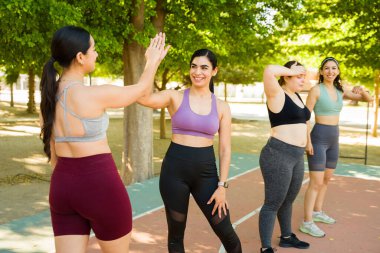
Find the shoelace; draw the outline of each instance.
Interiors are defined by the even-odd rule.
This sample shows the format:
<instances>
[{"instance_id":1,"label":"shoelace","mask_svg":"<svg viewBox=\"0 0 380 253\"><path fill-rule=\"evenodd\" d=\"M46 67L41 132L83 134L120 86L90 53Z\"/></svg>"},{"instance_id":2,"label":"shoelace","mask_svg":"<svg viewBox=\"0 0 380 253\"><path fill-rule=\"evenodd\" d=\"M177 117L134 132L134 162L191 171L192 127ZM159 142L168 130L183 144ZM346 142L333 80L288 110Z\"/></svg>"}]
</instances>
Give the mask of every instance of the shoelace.
<instances>
[{"instance_id":1,"label":"shoelace","mask_svg":"<svg viewBox=\"0 0 380 253\"><path fill-rule=\"evenodd\" d=\"M311 226L311 230L318 231L322 230L317 226L317 225L313 223Z\"/></svg>"},{"instance_id":2,"label":"shoelace","mask_svg":"<svg viewBox=\"0 0 380 253\"><path fill-rule=\"evenodd\" d=\"M331 217L326 214L326 213L322 211L321 213L323 217L324 216L328 219L333 219Z\"/></svg>"}]
</instances>

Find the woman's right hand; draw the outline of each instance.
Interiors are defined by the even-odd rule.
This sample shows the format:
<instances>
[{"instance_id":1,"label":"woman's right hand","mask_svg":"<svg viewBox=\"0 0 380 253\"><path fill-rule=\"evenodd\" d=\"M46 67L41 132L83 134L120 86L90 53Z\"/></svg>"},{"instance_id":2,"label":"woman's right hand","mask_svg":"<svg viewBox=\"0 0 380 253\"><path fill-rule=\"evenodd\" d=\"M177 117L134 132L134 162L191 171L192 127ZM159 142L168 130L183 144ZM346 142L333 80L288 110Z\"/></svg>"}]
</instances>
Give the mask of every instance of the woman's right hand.
<instances>
[{"instance_id":1,"label":"woman's right hand","mask_svg":"<svg viewBox=\"0 0 380 253\"><path fill-rule=\"evenodd\" d=\"M304 66L298 66L296 61L291 67L290 69L294 72L294 76L301 75L306 75L306 70Z\"/></svg>"},{"instance_id":2,"label":"woman's right hand","mask_svg":"<svg viewBox=\"0 0 380 253\"><path fill-rule=\"evenodd\" d=\"M306 146L305 150L308 155L314 155L313 145L312 145L311 141L308 141L306 145Z\"/></svg>"},{"instance_id":3,"label":"woman's right hand","mask_svg":"<svg viewBox=\"0 0 380 253\"><path fill-rule=\"evenodd\" d=\"M159 63L163 60L167 53L170 48L170 45L165 48L165 33L161 33L157 34L153 39L152 37L150 44L145 53L145 57L148 63L149 62Z\"/></svg>"}]
</instances>

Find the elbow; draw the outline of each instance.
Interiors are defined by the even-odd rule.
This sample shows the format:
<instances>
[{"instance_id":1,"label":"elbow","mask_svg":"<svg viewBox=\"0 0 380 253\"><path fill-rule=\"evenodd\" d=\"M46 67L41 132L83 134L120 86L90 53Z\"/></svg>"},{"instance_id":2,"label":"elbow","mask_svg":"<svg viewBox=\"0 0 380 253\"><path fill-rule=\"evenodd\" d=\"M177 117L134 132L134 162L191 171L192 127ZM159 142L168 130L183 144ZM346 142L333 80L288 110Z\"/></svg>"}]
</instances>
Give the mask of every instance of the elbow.
<instances>
[{"instance_id":1,"label":"elbow","mask_svg":"<svg viewBox=\"0 0 380 253\"><path fill-rule=\"evenodd\" d=\"M219 152L221 157L231 156L231 150L230 146L226 146L222 145L223 146L220 146Z\"/></svg>"},{"instance_id":2,"label":"elbow","mask_svg":"<svg viewBox=\"0 0 380 253\"><path fill-rule=\"evenodd\" d=\"M363 92L361 95L360 101L366 102L370 102L374 101L374 98L367 92Z\"/></svg>"},{"instance_id":3,"label":"elbow","mask_svg":"<svg viewBox=\"0 0 380 253\"><path fill-rule=\"evenodd\" d=\"M151 90L150 89L146 89L142 91L140 99L142 100L146 100L144 101L148 100L151 94Z\"/></svg>"},{"instance_id":4,"label":"elbow","mask_svg":"<svg viewBox=\"0 0 380 253\"><path fill-rule=\"evenodd\" d=\"M274 75L273 72L273 65L267 65L264 70L264 76L273 75Z\"/></svg>"},{"instance_id":5,"label":"elbow","mask_svg":"<svg viewBox=\"0 0 380 253\"><path fill-rule=\"evenodd\" d=\"M141 96L136 102L141 105L146 106L147 106L148 102L147 103L148 99L148 95L146 94L145 94Z\"/></svg>"}]
</instances>

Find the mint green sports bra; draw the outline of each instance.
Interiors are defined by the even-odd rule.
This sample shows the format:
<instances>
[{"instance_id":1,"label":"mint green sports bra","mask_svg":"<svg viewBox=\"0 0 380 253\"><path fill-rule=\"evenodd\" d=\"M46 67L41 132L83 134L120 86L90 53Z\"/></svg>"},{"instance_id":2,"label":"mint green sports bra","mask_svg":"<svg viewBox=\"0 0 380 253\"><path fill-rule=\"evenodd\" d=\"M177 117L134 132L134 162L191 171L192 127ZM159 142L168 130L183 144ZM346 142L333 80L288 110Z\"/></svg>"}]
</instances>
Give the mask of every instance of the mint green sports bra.
<instances>
[{"instance_id":1,"label":"mint green sports bra","mask_svg":"<svg viewBox=\"0 0 380 253\"><path fill-rule=\"evenodd\" d=\"M67 92L68 88L69 88L76 83L71 84L66 86L62 92L57 95L57 100L64 110L64 122L67 133L68 132L69 136L58 136L55 134L55 143L68 142L92 142L100 140L106 137L106 132L108 128L109 122L109 117L107 113L105 113L101 116L96 118L83 118L76 114L67 107L66 102ZM83 126L84 132L85 132L83 136L70 136L70 128L67 119L67 112L71 114L74 117L80 120ZM63 95L63 101L60 99Z\"/></svg>"},{"instance_id":2,"label":"mint green sports bra","mask_svg":"<svg viewBox=\"0 0 380 253\"><path fill-rule=\"evenodd\" d=\"M342 109L343 105L343 92L342 92L335 88L337 95L337 100L333 101L329 95L325 86L325 84L321 83L319 84L320 90L320 95L316 103L314 108L314 112L316 116L328 116L339 115Z\"/></svg>"}]
</instances>

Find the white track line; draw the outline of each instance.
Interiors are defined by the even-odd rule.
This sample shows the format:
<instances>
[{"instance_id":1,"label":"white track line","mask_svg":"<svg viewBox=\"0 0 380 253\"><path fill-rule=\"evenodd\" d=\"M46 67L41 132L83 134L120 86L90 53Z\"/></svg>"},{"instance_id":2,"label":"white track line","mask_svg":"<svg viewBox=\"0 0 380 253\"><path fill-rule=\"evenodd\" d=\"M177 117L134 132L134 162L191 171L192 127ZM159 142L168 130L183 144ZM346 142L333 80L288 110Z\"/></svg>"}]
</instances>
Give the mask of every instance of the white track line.
<instances>
[{"instance_id":1,"label":"white track line","mask_svg":"<svg viewBox=\"0 0 380 253\"><path fill-rule=\"evenodd\" d=\"M160 206L149 210L134 217L133 216L133 220L136 220L144 216L152 213L158 210L163 208L165 206L163 205Z\"/></svg>"},{"instance_id":2,"label":"white track line","mask_svg":"<svg viewBox=\"0 0 380 253\"><path fill-rule=\"evenodd\" d=\"M236 227L250 218L255 215L261 210L262 206L260 206L251 212L241 218L237 221L232 224L233 228L236 229ZM223 245L221 245L219 251L219 253L226 253L225 249L224 249ZM308 182L309 182L309 178L308 178L304 180L303 179L302 185L303 185Z\"/></svg>"},{"instance_id":3,"label":"white track line","mask_svg":"<svg viewBox=\"0 0 380 253\"><path fill-rule=\"evenodd\" d=\"M162 209L160 208L164 208L164 205L161 205L161 206L151 209L138 215L134 217L133 216L133 220L136 220L144 216L152 213L156 211ZM253 168L248 170L240 174L234 176L228 179L230 181L235 179L248 173L256 170L260 168L259 167L255 167Z\"/></svg>"}]
</instances>

